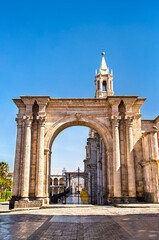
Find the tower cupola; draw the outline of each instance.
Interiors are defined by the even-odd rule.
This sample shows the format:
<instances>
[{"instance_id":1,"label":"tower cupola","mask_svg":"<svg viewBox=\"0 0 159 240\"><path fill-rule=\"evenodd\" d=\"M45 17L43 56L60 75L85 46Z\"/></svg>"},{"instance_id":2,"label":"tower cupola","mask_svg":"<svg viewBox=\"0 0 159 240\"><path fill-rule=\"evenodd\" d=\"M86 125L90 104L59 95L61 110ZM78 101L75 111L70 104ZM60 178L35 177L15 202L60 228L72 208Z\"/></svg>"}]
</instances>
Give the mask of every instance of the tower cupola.
<instances>
[{"instance_id":1,"label":"tower cupola","mask_svg":"<svg viewBox=\"0 0 159 240\"><path fill-rule=\"evenodd\" d=\"M101 53L102 57L101 63L100 67L99 72L98 74L96 69L95 80L95 85L96 89L95 96L97 98L105 98L105 97L114 95L113 88L113 74L112 69L110 74L109 72L109 68L107 66L104 55L106 54L103 52Z\"/></svg>"}]
</instances>

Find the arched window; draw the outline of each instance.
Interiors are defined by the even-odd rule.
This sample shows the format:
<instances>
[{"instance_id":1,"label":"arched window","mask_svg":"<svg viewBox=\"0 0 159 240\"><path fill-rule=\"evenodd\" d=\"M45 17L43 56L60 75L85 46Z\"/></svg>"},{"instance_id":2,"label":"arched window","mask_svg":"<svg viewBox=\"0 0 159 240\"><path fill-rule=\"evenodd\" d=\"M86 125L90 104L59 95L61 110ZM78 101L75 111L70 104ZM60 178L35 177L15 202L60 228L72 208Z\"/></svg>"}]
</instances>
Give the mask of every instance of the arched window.
<instances>
[{"instance_id":1,"label":"arched window","mask_svg":"<svg viewBox=\"0 0 159 240\"><path fill-rule=\"evenodd\" d=\"M58 185L58 178L54 178L54 185Z\"/></svg>"},{"instance_id":2,"label":"arched window","mask_svg":"<svg viewBox=\"0 0 159 240\"><path fill-rule=\"evenodd\" d=\"M64 185L64 179L62 178L60 178L60 185Z\"/></svg>"},{"instance_id":3,"label":"arched window","mask_svg":"<svg viewBox=\"0 0 159 240\"><path fill-rule=\"evenodd\" d=\"M103 91L106 91L106 81L104 79L103 84Z\"/></svg>"}]
</instances>

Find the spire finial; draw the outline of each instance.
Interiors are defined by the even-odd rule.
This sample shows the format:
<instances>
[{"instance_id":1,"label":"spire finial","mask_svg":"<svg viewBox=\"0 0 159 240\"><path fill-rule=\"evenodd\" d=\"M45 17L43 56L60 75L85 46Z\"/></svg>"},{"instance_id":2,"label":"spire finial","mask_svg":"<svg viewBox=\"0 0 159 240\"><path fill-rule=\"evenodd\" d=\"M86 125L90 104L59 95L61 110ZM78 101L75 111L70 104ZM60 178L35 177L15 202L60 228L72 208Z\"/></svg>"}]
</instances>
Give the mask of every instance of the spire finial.
<instances>
[{"instance_id":1,"label":"spire finial","mask_svg":"<svg viewBox=\"0 0 159 240\"><path fill-rule=\"evenodd\" d=\"M103 50L101 54L102 55L102 59L100 69L100 73L102 70L105 71L107 70L107 67L104 56L105 54L105 52Z\"/></svg>"}]
</instances>

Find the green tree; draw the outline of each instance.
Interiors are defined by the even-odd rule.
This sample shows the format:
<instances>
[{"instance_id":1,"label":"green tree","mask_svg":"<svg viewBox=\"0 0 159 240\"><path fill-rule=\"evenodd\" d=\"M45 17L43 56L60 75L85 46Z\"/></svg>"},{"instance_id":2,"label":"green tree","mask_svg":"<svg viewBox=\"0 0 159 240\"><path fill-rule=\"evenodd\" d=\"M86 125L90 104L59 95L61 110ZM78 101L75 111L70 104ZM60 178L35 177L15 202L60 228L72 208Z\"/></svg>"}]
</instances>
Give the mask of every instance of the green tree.
<instances>
[{"instance_id":1,"label":"green tree","mask_svg":"<svg viewBox=\"0 0 159 240\"><path fill-rule=\"evenodd\" d=\"M5 162L0 162L0 197L1 199L2 192L6 190L10 190L11 189L13 184L12 180L6 177L8 175L9 169L9 165Z\"/></svg>"},{"instance_id":2,"label":"green tree","mask_svg":"<svg viewBox=\"0 0 159 240\"><path fill-rule=\"evenodd\" d=\"M6 177L8 175L9 169L9 165L5 162L0 162L0 176L2 177Z\"/></svg>"}]
</instances>

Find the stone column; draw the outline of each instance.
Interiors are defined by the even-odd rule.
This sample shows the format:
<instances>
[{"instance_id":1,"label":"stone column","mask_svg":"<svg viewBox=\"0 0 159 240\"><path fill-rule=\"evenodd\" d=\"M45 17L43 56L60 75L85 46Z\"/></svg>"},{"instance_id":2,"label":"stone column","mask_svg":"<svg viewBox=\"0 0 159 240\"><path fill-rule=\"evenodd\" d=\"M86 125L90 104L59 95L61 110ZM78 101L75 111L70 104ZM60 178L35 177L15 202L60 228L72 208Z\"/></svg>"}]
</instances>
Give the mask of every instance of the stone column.
<instances>
[{"instance_id":1,"label":"stone column","mask_svg":"<svg viewBox=\"0 0 159 240\"><path fill-rule=\"evenodd\" d=\"M151 131L151 141L152 155L152 159L157 160L158 158L158 142L157 131Z\"/></svg>"},{"instance_id":2,"label":"stone column","mask_svg":"<svg viewBox=\"0 0 159 240\"><path fill-rule=\"evenodd\" d=\"M100 79L100 91L104 90L102 89L103 87L103 81L104 80Z\"/></svg>"},{"instance_id":3,"label":"stone column","mask_svg":"<svg viewBox=\"0 0 159 240\"><path fill-rule=\"evenodd\" d=\"M39 126L38 133L39 138L38 147L38 151L37 168L37 174L36 179L37 177L36 184L36 198L40 199L43 198L43 190L44 172L44 141L45 125L45 116L43 117L39 117Z\"/></svg>"},{"instance_id":4,"label":"stone column","mask_svg":"<svg viewBox=\"0 0 159 240\"><path fill-rule=\"evenodd\" d=\"M89 165L88 167L88 203L91 203L92 197L91 199L92 189L91 186L92 188L91 183L91 169Z\"/></svg>"},{"instance_id":5,"label":"stone column","mask_svg":"<svg viewBox=\"0 0 159 240\"><path fill-rule=\"evenodd\" d=\"M119 135L119 119L117 117L113 117L112 121L113 125L113 167L114 185L114 197L117 198L121 198L121 169L120 152Z\"/></svg>"},{"instance_id":6,"label":"stone column","mask_svg":"<svg viewBox=\"0 0 159 240\"><path fill-rule=\"evenodd\" d=\"M15 159L14 166L14 170L13 187L13 194L11 195L15 196L19 196L19 186L20 170L20 166L21 154L21 150L22 144L21 146L22 134L22 118L16 118L17 124L17 133L16 146Z\"/></svg>"},{"instance_id":7,"label":"stone column","mask_svg":"<svg viewBox=\"0 0 159 240\"><path fill-rule=\"evenodd\" d=\"M127 125L126 127L127 131L127 158L128 174L128 189L129 197L136 197L136 189L135 172L134 156L133 149L133 127L132 129L133 123L133 116L131 117L126 117Z\"/></svg>"},{"instance_id":8,"label":"stone column","mask_svg":"<svg viewBox=\"0 0 159 240\"><path fill-rule=\"evenodd\" d=\"M106 148L104 143L102 140L102 186L103 200L103 204L106 204L107 200L107 191L108 193L107 184L107 162L106 164L107 159L106 152Z\"/></svg>"},{"instance_id":9,"label":"stone column","mask_svg":"<svg viewBox=\"0 0 159 240\"><path fill-rule=\"evenodd\" d=\"M97 146L97 168L96 172L97 178L96 179L97 185L96 189L97 201L97 205L99 203L100 193L100 151L98 143Z\"/></svg>"},{"instance_id":10,"label":"stone column","mask_svg":"<svg viewBox=\"0 0 159 240\"><path fill-rule=\"evenodd\" d=\"M45 149L44 151L44 155L45 163L44 162L45 168L45 172L44 176L45 176L44 184L45 188L44 193L46 200L45 198L45 203L47 203L48 205L49 201L50 193L49 195L50 191L50 170L49 172L50 166L50 154L51 154L49 149Z\"/></svg>"},{"instance_id":11,"label":"stone column","mask_svg":"<svg viewBox=\"0 0 159 240\"><path fill-rule=\"evenodd\" d=\"M21 196L23 200L28 200L29 194L29 186L30 168L30 164L31 146L31 132L32 116L24 116L25 128L24 145L23 161L23 165L21 187Z\"/></svg>"},{"instance_id":12,"label":"stone column","mask_svg":"<svg viewBox=\"0 0 159 240\"><path fill-rule=\"evenodd\" d=\"M92 193L91 195L92 199L92 203L95 204L97 203L97 165L95 164L91 164L91 185Z\"/></svg>"},{"instance_id":13,"label":"stone column","mask_svg":"<svg viewBox=\"0 0 159 240\"><path fill-rule=\"evenodd\" d=\"M110 79L108 78L107 83L107 87L109 91L110 89Z\"/></svg>"}]
</instances>

